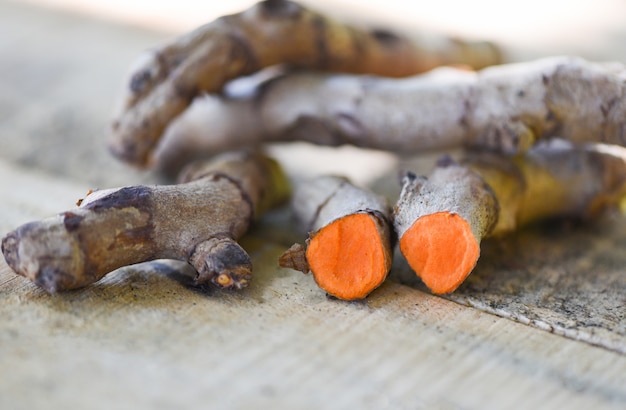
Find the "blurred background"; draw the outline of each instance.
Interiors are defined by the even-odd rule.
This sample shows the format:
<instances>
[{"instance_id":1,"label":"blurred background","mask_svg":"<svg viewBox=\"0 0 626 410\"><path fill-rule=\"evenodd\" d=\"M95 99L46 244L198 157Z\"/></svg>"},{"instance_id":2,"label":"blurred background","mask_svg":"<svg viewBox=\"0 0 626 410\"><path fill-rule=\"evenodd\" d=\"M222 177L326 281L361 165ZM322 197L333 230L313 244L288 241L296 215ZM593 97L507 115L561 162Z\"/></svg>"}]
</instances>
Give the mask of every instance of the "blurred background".
<instances>
[{"instance_id":1,"label":"blurred background","mask_svg":"<svg viewBox=\"0 0 626 410\"><path fill-rule=\"evenodd\" d=\"M623 59L626 55L626 2L618 0L528 0L521 2L510 2L495 0L440 0L434 1L372 0L367 1L347 0L311 0L301 2L351 20L401 27L409 31L413 29L437 31L471 37L492 39L505 44L520 52L583 54L589 58L598 59L614 58ZM227 2L183 0L138 0L131 2L120 0L27 0L32 4L68 10L100 18L174 32L183 32L205 23L221 15L237 12L254 4L253 0L232 0Z\"/></svg>"}]
</instances>

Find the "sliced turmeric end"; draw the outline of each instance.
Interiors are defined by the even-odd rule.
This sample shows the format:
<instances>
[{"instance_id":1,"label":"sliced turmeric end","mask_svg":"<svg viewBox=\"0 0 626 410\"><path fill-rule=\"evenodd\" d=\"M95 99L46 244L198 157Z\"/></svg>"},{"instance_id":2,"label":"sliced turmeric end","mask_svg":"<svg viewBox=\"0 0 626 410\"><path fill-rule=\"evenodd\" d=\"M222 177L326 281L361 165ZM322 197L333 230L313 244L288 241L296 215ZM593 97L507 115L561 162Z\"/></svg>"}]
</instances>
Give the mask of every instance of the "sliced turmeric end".
<instances>
[{"instance_id":1,"label":"sliced turmeric end","mask_svg":"<svg viewBox=\"0 0 626 410\"><path fill-rule=\"evenodd\" d=\"M433 293L438 294L444 294L454 291L466 278L474 268L480 255L479 239L475 238L467 221L457 214L446 212L440 212L419 217L400 239L400 249L411 267Z\"/></svg>"},{"instance_id":2,"label":"sliced turmeric end","mask_svg":"<svg viewBox=\"0 0 626 410\"><path fill-rule=\"evenodd\" d=\"M361 299L365 297L382 283L390 270L391 262L391 254L390 245L385 243L386 239L381 236L377 224L372 215L365 213L356 213L336 220L323 228L310 239L306 254L310 269L318 286L333 296L345 300Z\"/></svg>"}]
</instances>

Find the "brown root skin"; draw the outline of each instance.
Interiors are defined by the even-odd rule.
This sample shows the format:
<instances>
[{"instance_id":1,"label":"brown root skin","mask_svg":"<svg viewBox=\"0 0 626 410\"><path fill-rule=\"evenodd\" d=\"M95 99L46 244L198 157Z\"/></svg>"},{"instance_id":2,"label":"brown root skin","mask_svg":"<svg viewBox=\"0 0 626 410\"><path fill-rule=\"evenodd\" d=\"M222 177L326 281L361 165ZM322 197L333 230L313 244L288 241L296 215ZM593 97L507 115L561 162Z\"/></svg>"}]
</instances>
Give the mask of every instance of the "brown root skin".
<instances>
[{"instance_id":1,"label":"brown root skin","mask_svg":"<svg viewBox=\"0 0 626 410\"><path fill-rule=\"evenodd\" d=\"M383 283L391 268L392 250L392 231L389 219L389 209L386 201L371 192L355 186L343 177L323 176L300 184L294 195L293 206L294 213L303 231L309 232L306 249L303 245L296 244L286 251L279 259L280 266L299 270L306 273L310 270L318 286L331 295L344 300L362 299Z\"/></svg>"},{"instance_id":2,"label":"brown root skin","mask_svg":"<svg viewBox=\"0 0 626 410\"><path fill-rule=\"evenodd\" d=\"M512 231L526 224L551 217L590 217L608 206L616 206L626 194L626 148L601 145L575 146L563 141L556 141L549 144L540 144L521 156L512 158L482 153L468 158L461 164L446 162L435 168L428 178L409 176L405 178L402 192L394 210L394 225L399 236L401 251L414 271L434 293L448 293L454 291L472 271L480 255L480 243L483 238Z\"/></svg>"},{"instance_id":3,"label":"brown root skin","mask_svg":"<svg viewBox=\"0 0 626 410\"><path fill-rule=\"evenodd\" d=\"M111 271L126 265L162 258L188 261L198 272L196 284L211 283L222 288L243 288L249 284L252 268L249 256L235 241L245 233L256 216L271 206L285 201L287 196L286 181L275 162L258 154L238 153L223 155L205 166L191 171L186 175L190 182L167 186L136 186L93 192L86 197L78 207L51 218L26 224L9 233L2 241L2 252L11 268L51 293L83 287L95 282Z\"/></svg>"},{"instance_id":4,"label":"brown root skin","mask_svg":"<svg viewBox=\"0 0 626 410\"><path fill-rule=\"evenodd\" d=\"M279 77L265 84L250 98L228 99L212 98L200 101L172 127L157 153L156 163L174 163L190 153L219 152L237 145L259 145L267 142L303 140L322 145L338 145L347 144L390 151L403 155L419 154L427 151L464 147L493 150L509 154L523 152L537 141L555 136L575 142L600 142L621 145L626 144L626 71L622 64L607 65L593 63L574 57L555 57L525 63L501 65L474 72L443 67L426 74L401 79L304 72Z\"/></svg>"},{"instance_id":5,"label":"brown root skin","mask_svg":"<svg viewBox=\"0 0 626 410\"><path fill-rule=\"evenodd\" d=\"M303 244L296 243L284 252L279 258L279 266L290 269L297 270L305 274L309 274L310 270L306 256L306 248Z\"/></svg>"},{"instance_id":6,"label":"brown root skin","mask_svg":"<svg viewBox=\"0 0 626 410\"><path fill-rule=\"evenodd\" d=\"M253 73L263 68L279 64L337 72L366 73L397 77L423 72L443 64L459 63L478 68L501 62L500 52L490 43L474 43L431 35L413 39L385 30L365 30L343 24L288 0L266 0L241 13L223 17L203 26L144 56L137 64L130 77L120 112L113 121L110 143L111 151L125 161L142 166L148 165L151 153L168 124L186 108L199 94L220 92L227 81Z\"/></svg>"}]
</instances>

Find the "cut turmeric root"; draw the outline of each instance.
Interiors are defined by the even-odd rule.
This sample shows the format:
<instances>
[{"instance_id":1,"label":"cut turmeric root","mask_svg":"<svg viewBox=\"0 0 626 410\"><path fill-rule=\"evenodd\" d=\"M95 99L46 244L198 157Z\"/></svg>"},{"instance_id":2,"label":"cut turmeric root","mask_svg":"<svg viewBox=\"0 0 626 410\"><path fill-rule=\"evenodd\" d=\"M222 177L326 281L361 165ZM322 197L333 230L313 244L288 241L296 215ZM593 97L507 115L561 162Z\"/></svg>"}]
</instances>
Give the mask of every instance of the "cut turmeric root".
<instances>
[{"instance_id":1,"label":"cut turmeric root","mask_svg":"<svg viewBox=\"0 0 626 410\"><path fill-rule=\"evenodd\" d=\"M498 216L498 203L496 197L479 174L467 167L459 165L446 158L441 160L428 178L408 174L404 179L400 197L394 209L394 225L399 238L400 250L412 268L433 293L441 294L450 292L457 288L471 272L480 256L480 240L492 231Z\"/></svg>"},{"instance_id":2,"label":"cut turmeric root","mask_svg":"<svg viewBox=\"0 0 626 410\"><path fill-rule=\"evenodd\" d=\"M473 235L469 223L458 214L447 212L440 212L420 217L405 234L400 242L400 250L411 263L412 269L421 273L422 279L434 293L449 293L458 287L473 269L479 257L480 251L480 243Z\"/></svg>"},{"instance_id":3,"label":"cut turmeric root","mask_svg":"<svg viewBox=\"0 0 626 410\"><path fill-rule=\"evenodd\" d=\"M394 210L394 225L398 234L400 249L411 267L433 293L442 294L454 291L473 270L480 256L480 243L484 238L508 232L529 223L550 217L588 217L609 206L616 206L626 193L626 148L600 145L577 147L559 141L555 143L536 146L524 155L513 159L486 154L481 154L466 159L463 164L448 160L441 161L427 178L408 175L404 178L402 192Z\"/></svg>"},{"instance_id":4,"label":"cut turmeric root","mask_svg":"<svg viewBox=\"0 0 626 410\"><path fill-rule=\"evenodd\" d=\"M309 266L319 286L330 294L345 300L359 299L363 298L382 283L390 268L389 258L379 231L378 221L370 213L356 213L342 218L331 223L309 239L306 258L309 262Z\"/></svg>"},{"instance_id":5,"label":"cut turmeric root","mask_svg":"<svg viewBox=\"0 0 626 410\"><path fill-rule=\"evenodd\" d=\"M300 270L307 273L310 269L318 286L331 295L344 300L352 300L364 298L381 284L387 276L391 267L392 250L391 229L388 217L389 209L385 201L369 191L356 187L343 178L335 177L320 177L303 185L294 193L294 212L304 230L310 231L306 249L302 246L293 246L278 259L281 266Z\"/></svg>"}]
</instances>

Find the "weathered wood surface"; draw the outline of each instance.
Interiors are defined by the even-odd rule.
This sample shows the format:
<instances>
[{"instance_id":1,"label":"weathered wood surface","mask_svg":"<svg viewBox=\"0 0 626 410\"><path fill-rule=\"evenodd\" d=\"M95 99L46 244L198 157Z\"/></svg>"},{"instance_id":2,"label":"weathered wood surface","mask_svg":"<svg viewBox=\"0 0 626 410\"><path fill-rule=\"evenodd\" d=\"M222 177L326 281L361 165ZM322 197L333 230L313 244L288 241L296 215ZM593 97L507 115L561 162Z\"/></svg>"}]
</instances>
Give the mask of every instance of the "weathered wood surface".
<instances>
[{"instance_id":1,"label":"weathered wood surface","mask_svg":"<svg viewBox=\"0 0 626 410\"><path fill-rule=\"evenodd\" d=\"M625 224L623 217L592 225L552 225L531 229L505 239L486 243L478 268L449 301L390 281L363 302L346 303L326 298L309 276L276 267L276 259L293 237L285 211L270 215L243 243L251 251L256 275L252 286L241 293L199 291L190 287L186 265L162 261L121 269L88 289L51 296L11 272L3 260L0 267L0 408L169 408L178 407L227 408L273 407L278 408L458 408L622 408L626 405ZM168 36L0 1L0 231L0 236L26 221L42 218L67 209L90 188L159 181L159 177L129 169L110 158L104 146L104 128L127 64L139 52ZM305 154L276 150L287 160ZM396 276L403 276L406 268L398 262ZM422 161L416 166L426 172L427 164ZM316 160L308 159L313 172Z\"/></svg>"}]
</instances>

